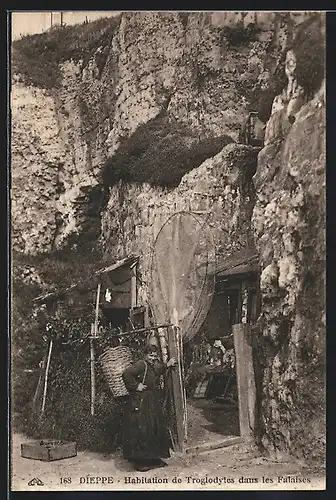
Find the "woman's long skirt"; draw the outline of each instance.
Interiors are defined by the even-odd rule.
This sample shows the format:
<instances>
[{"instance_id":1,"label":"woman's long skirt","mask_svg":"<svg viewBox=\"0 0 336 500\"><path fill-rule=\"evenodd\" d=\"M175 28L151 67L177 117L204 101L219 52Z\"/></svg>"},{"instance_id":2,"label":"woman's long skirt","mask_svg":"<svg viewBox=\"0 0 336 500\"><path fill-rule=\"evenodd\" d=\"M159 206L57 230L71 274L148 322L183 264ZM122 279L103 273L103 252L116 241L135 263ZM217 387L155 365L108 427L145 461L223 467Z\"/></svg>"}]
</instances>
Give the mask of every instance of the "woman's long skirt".
<instances>
[{"instance_id":1,"label":"woman's long skirt","mask_svg":"<svg viewBox=\"0 0 336 500\"><path fill-rule=\"evenodd\" d=\"M123 454L125 459L132 461L144 459L151 459L168 458L170 455L170 439L168 430L162 408L162 403L159 390L147 390L145 391L131 394L125 409L124 425L123 432Z\"/></svg>"}]
</instances>

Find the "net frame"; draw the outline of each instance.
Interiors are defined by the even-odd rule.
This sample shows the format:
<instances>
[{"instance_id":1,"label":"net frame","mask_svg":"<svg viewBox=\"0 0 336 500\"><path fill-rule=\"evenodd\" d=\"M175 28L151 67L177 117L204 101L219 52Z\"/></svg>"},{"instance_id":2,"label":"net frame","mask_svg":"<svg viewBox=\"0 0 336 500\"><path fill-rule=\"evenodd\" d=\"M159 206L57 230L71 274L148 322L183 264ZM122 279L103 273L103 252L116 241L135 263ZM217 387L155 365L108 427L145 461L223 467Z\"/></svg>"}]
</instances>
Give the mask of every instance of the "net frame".
<instances>
[{"instance_id":1,"label":"net frame","mask_svg":"<svg viewBox=\"0 0 336 500\"><path fill-rule=\"evenodd\" d=\"M156 322L167 321L172 321L172 307L167 302L167 293L165 294L159 277L163 275L158 270L162 256L158 255L160 238L164 238L164 231L170 224L174 224L174 219L179 218L178 224L184 218L184 225L191 221L198 227L197 236L191 246L192 253L189 257L189 263L191 263L195 254L196 249L203 246L203 251L201 258L204 279L199 281L194 288L198 287L199 293L192 299L189 309L193 310L185 329L184 321L180 321L179 325L183 342L190 341L197 334L205 320L210 308L215 289L215 278L216 256L214 241L210 227L208 224L210 214L205 218L192 212L182 211L171 214L162 225L155 239L151 250L149 271L150 277L149 289L150 289L149 299L152 312ZM186 293L184 287L188 280L188 272L186 272L186 278L179 283L182 293ZM172 299L173 304L177 305L177 300L175 296ZM202 243L199 242L202 237ZM185 271L189 271L190 267Z\"/></svg>"}]
</instances>

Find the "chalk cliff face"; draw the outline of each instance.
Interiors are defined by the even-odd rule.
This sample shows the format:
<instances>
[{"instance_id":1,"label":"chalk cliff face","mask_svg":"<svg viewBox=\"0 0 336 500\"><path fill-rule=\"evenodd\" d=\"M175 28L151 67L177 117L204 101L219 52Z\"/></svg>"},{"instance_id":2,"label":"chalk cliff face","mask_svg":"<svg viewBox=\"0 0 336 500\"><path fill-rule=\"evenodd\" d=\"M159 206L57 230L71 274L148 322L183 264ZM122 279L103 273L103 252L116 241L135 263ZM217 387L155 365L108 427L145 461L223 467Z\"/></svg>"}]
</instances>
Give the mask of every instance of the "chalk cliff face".
<instances>
[{"instance_id":1,"label":"chalk cliff face","mask_svg":"<svg viewBox=\"0 0 336 500\"><path fill-rule=\"evenodd\" d=\"M248 14L242 19L241 13L225 13L191 13L187 15L176 13L125 13L111 36L104 41L87 61L63 60L58 69L61 73L60 85L46 91L27 84L27 79L17 74L13 75L11 102L13 123L12 138L13 207L13 245L22 251L33 254L60 248L84 233L87 240L91 233L93 240L100 231L99 212L104 201L105 188L101 185L100 176L103 164L138 127L164 111L169 119L184 125L196 135L210 137L228 134L236 141L240 127L251 105L251 90L257 91L266 87L271 72L276 65L282 51L292 37L293 27L308 14L302 13L298 16L268 13ZM242 43L227 35L225 29L240 29L246 36L246 26L255 21L255 33Z\"/></svg>"},{"instance_id":2,"label":"chalk cliff face","mask_svg":"<svg viewBox=\"0 0 336 500\"><path fill-rule=\"evenodd\" d=\"M324 443L324 352L325 330L325 90L323 86L311 101L300 110L293 125L284 141L267 146L259 153L257 170L254 176L256 199L252 220L256 244L260 254L262 270L260 283L263 303L262 307L263 315L262 329L265 348L264 390L265 394L263 409L267 446L290 450L301 446L306 456L323 455Z\"/></svg>"},{"instance_id":3,"label":"chalk cliff face","mask_svg":"<svg viewBox=\"0 0 336 500\"><path fill-rule=\"evenodd\" d=\"M258 339L263 367L263 405L262 409L263 443L268 449L322 455L324 443L323 398L324 385L323 374L325 320L324 286L325 212L325 107L324 86L301 108L293 125L286 124L281 138L259 149L237 143L239 128L256 104L256 98L268 94L270 77L298 27L311 14L235 13L191 13L187 15L173 13L125 13L107 41L99 46L88 60L63 60L59 67L61 78L59 84L48 90L29 84L25 75L13 74L11 102L12 116L12 247L27 254L46 253L69 245L73 248L83 240L101 247L106 256L122 257L130 253L141 254L141 275L140 300L147 299L151 247L162 224L174 211L185 210L207 215L207 223L213 234L217 255L222 258L249 247L260 253L262 309ZM196 136L210 138L228 135L235 141L185 175L174 189L126 181L108 187L102 180L103 166L140 127L163 113L169 122L179 123ZM235 28L241 36L245 34L249 23L254 23L256 31L238 46L234 39Z\"/></svg>"},{"instance_id":4,"label":"chalk cliff face","mask_svg":"<svg viewBox=\"0 0 336 500\"><path fill-rule=\"evenodd\" d=\"M55 232L55 201L59 195L59 172L64 164L65 158L62 142L59 137L55 101L42 89L27 87L21 84L14 84L12 91L12 134L11 157L12 187L12 240L15 247L28 253L35 253L38 248L51 249Z\"/></svg>"}]
</instances>

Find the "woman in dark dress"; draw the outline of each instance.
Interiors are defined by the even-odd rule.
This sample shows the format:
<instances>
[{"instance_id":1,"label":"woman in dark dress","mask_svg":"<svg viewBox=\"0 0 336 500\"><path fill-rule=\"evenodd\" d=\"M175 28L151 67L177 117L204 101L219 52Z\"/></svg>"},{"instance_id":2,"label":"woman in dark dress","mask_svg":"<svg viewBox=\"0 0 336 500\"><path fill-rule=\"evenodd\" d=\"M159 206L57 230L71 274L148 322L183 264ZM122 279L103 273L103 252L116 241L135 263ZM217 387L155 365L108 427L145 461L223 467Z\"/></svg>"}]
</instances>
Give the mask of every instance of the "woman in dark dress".
<instances>
[{"instance_id":1,"label":"woman in dark dress","mask_svg":"<svg viewBox=\"0 0 336 500\"><path fill-rule=\"evenodd\" d=\"M130 395L125 410L123 437L123 452L124 458L132 462L137 470L144 471L166 465L161 458L169 458L170 438L163 411L162 391L159 384L160 376L170 367L176 364L174 357L165 364L159 362L158 350L156 346L151 345L146 347L144 359L136 362L123 372L123 379Z\"/></svg>"}]
</instances>

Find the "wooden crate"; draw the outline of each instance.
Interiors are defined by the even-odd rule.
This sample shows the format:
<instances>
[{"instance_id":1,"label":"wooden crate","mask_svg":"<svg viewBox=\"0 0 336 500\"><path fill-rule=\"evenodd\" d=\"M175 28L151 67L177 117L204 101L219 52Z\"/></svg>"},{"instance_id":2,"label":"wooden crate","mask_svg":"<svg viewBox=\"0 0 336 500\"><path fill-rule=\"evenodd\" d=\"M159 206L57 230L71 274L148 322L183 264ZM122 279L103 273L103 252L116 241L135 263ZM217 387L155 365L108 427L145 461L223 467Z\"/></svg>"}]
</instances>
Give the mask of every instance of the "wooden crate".
<instances>
[{"instance_id":1,"label":"wooden crate","mask_svg":"<svg viewBox=\"0 0 336 500\"><path fill-rule=\"evenodd\" d=\"M77 455L77 448L75 442L49 441L43 441L39 442L33 442L21 444L21 457L26 458L44 461L51 461L63 459L73 457Z\"/></svg>"}]
</instances>

